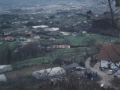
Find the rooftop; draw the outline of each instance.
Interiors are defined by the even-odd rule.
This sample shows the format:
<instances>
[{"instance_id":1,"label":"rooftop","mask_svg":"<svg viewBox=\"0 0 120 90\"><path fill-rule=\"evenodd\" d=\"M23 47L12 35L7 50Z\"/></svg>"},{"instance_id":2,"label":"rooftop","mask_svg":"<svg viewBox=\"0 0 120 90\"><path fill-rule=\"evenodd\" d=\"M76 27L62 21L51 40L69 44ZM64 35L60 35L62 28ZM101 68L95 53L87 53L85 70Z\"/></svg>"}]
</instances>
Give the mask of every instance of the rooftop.
<instances>
[{"instance_id":1,"label":"rooftop","mask_svg":"<svg viewBox=\"0 0 120 90\"><path fill-rule=\"evenodd\" d=\"M100 51L98 55L98 60L109 60L116 61L120 61L120 45L118 44L103 44L101 47Z\"/></svg>"},{"instance_id":2,"label":"rooftop","mask_svg":"<svg viewBox=\"0 0 120 90\"><path fill-rule=\"evenodd\" d=\"M5 37L5 39L11 39L12 37L13 36L9 36Z\"/></svg>"}]
</instances>

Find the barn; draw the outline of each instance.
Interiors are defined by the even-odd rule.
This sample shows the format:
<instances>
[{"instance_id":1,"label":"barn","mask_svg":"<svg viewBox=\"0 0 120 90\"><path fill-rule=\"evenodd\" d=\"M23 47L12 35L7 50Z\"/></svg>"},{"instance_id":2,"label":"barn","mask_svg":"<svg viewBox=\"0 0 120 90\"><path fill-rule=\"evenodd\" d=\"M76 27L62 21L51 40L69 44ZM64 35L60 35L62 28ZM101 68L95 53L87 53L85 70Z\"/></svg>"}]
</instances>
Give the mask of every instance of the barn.
<instances>
[{"instance_id":1,"label":"barn","mask_svg":"<svg viewBox=\"0 0 120 90\"><path fill-rule=\"evenodd\" d=\"M118 69L116 68L120 67L120 45L118 44L102 44L100 51L97 58L100 62L100 67L103 68L114 69Z\"/></svg>"},{"instance_id":2,"label":"barn","mask_svg":"<svg viewBox=\"0 0 120 90\"><path fill-rule=\"evenodd\" d=\"M66 75L66 72L63 68L59 67L55 67L53 68L45 69L33 72L32 75L33 76L37 79L48 79L60 77Z\"/></svg>"}]
</instances>

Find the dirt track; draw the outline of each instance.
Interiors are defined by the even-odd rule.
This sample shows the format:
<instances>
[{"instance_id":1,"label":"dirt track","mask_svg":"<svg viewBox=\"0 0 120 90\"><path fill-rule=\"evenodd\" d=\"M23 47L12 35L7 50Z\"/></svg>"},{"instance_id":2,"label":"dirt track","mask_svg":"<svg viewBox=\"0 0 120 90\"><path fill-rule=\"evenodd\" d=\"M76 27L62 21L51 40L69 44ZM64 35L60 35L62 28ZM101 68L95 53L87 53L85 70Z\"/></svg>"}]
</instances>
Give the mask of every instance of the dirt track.
<instances>
[{"instance_id":1,"label":"dirt track","mask_svg":"<svg viewBox=\"0 0 120 90\"><path fill-rule=\"evenodd\" d=\"M99 68L100 66L100 62L98 62L93 66L95 67L91 67L90 64L90 62L91 58L90 57L86 60L85 64L87 69L88 67L90 69L94 72L98 72L97 73L102 79L100 82L104 84L106 84L111 86L113 85L109 82L112 80L113 80L113 75L108 75L107 72L103 71L102 72Z\"/></svg>"}]
</instances>

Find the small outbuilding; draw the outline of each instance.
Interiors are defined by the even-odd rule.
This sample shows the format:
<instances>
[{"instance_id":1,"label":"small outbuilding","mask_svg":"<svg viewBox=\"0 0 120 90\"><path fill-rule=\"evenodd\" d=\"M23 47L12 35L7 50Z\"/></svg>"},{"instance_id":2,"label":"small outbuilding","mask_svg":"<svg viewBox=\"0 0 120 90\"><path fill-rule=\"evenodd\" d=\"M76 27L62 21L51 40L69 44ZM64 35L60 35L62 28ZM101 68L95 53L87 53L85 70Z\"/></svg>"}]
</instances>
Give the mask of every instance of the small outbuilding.
<instances>
[{"instance_id":1,"label":"small outbuilding","mask_svg":"<svg viewBox=\"0 0 120 90\"><path fill-rule=\"evenodd\" d=\"M0 74L0 82L7 82L7 79L5 75L4 74Z\"/></svg>"},{"instance_id":2,"label":"small outbuilding","mask_svg":"<svg viewBox=\"0 0 120 90\"><path fill-rule=\"evenodd\" d=\"M0 65L0 73L8 71L11 71L12 70L12 66L10 65Z\"/></svg>"},{"instance_id":3,"label":"small outbuilding","mask_svg":"<svg viewBox=\"0 0 120 90\"><path fill-rule=\"evenodd\" d=\"M61 66L65 69L72 69L80 66L76 63L72 63L72 64Z\"/></svg>"},{"instance_id":4,"label":"small outbuilding","mask_svg":"<svg viewBox=\"0 0 120 90\"><path fill-rule=\"evenodd\" d=\"M48 79L60 77L66 75L66 72L63 68L59 67L53 67L55 68L51 68L37 71L33 72L32 75L33 76L38 79Z\"/></svg>"}]
</instances>

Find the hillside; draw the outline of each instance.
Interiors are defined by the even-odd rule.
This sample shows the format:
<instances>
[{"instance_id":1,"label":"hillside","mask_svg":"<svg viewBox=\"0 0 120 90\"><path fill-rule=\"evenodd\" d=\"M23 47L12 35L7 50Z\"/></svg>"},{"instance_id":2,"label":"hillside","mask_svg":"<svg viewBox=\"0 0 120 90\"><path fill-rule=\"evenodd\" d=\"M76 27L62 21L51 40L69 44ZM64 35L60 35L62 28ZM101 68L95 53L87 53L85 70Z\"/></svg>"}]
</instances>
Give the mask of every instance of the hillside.
<instances>
[{"instance_id":1,"label":"hillside","mask_svg":"<svg viewBox=\"0 0 120 90\"><path fill-rule=\"evenodd\" d=\"M75 4L82 3L88 3L89 4L94 2L94 0L1 0L0 3L0 7L11 7L24 6L29 6L42 5L55 4L66 4L71 3Z\"/></svg>"}]
</instances>

